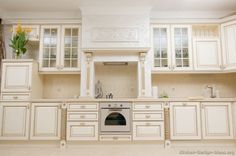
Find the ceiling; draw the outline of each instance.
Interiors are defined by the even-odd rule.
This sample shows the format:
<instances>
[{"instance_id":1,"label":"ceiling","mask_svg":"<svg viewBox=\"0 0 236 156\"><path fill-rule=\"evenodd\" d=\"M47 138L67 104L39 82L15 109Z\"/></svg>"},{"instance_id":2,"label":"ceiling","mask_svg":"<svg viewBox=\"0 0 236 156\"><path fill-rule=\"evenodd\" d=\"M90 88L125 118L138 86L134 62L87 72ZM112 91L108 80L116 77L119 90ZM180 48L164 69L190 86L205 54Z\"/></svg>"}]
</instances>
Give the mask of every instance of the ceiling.
<instances>
[{"instance_id":1,"label":"ceiling","mask_svg":"<svg viewBox=\"0 0 236 156\"><path fill-rule=\"evenodd\" d=\"M231 13L236 11L236 0L0 0L0 15L2 11L7 12L54 12L75 11L79 11L82 6L105 7L114 7L118 6L120 7L124 6L128 7L133 6L148 6L152 8L152 11L200 11L225 12Z\"/></svg>"}]
</instances>

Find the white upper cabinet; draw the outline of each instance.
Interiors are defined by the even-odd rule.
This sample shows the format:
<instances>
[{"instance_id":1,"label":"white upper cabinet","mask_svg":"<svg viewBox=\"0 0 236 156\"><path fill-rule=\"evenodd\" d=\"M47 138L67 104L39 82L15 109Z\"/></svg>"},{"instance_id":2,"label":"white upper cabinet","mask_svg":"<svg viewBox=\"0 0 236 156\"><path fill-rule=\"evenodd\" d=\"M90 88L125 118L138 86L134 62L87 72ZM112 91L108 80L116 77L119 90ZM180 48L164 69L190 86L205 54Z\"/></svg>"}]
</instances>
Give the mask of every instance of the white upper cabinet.
<instances>
[{"instance_id":1,"label":"white upper cabinet","mask_svg":"<svg viewBox=\"0 0 236 156\"><path fill-rule=\"evenodd\" d=\"M60 26L48 26L44 25L46 26L41 26L41 30L40 47L40 59L39 57L40 65L40 70L43 71L49 71L56 70L60 68L59 65L60 59L59 61L60 53Z\"/></svg>"},{"instance_id":2,"label":"white upper cabinet","mask_svg":"<svg viewBox=\"0 0 236 156\"><path fill-rule=\"evenodd\" d=\"M40 26L38 25L22 25L20 26L24 29L31 29L31 32L27 33L27 38L28 36L29 41L39 41L40 37L40 32L39 34L40 30ZM14 25L13 28L13 34L14 34L16 33L17 25Z\"/></svg>"},{"instance_id":3,"label":"white upper cabinet","mask_svg":"<svg viewBox=\"0 0 236 156\"><path fill-rule=\"evenodd\" d=\"M191 44L192 34L191 26L189 25L172 25L171 28L171 34L172 52L172 70L192 70L192 48Z\"/></svg>"},{"instance_id":4,"label":"white upper cabinet","mask_svg":"<svg viewBox=\"0 0 236 156\"><path fill-rule=\"evenodd\" d=\"M29 103L4 103L0 104L0 140L28 140L29 132Z\"/></svg>"},{"instance_id":5,"label":"white upper cabinet","mask_svg":"<svg viewBox=\"0 0 236 156\"><path fill-rule=\"evenodd\" d=\"M221 65L221 57L220 44L219 39L195 39L193 40L194 58L194 66L196 70L218 70L223 69Z\"/></svg>"},{"instance_id":6,"label":"white upper cabinet","mask_svg":"<svg viewBox=\"0 0 236 156\"><path fill-rule=\"evenodd\" d=\"M9 63L3 63L3 68L2 74L3 72L2 79L2 84L1 86L2 92L26 92L30 91L31 87L32 71L32 63L13 62Z\"/></svg>"},{"instance_id":7,"label":"white upper cabinet","mask_svg":"<svg viewBox=\"0 0 236 156\"><path fill-rule=\"evenodd\" d=\"M40 71L44 71L48 72L53 71L79 71L79 66L80 60L79 62L80 35L80 28L79 26L71 25L62 25L64 26L56 25L42 25L41 28L40 49L40 54L39 58L40 66Z\"/></svg>"},{"instance_id":8,"label":"white upper cabinet","mask_svg":"<svg viewBox=\"0 0 236 156\"><path fill-rule=\"evenodd\" d=\"M206 102L202 103L202 120L203 134L203 138L206 139L233 139L233 127L232 114L231 103L213 102L215 103L207 102L209 103Z\"/></svg>"},{"instance_id":9,"label":"white upper cabinet","mask_svg":"<svg viewBox=\"0 0 236 156\"><path fill-rule=\"evenodd\" d=\"M152 50L154 59L153 64L154 70L170 70L171 68L171 58L170 39L170 26L166 25L157 25L152 27Z\"/></svg>"},{"instance_id":10,"label":"white upper cabinet","mask_svg":"<svg viewBox=\"0 0 236 156\"><path fill-rule=\"evenodd\" d=\"M221 25L222 43L223 55L224 67L226 67L226 70L236 69L236 21L231 22L227 23Z\"/></svg>"},{"instance_id":11,"label":"white upper cabinet","mask_svg":"<svg viewBox=\"0 0 236 156\"><path fill-rule=\"evenodd\" d=\"M171 102L170 105L170 134L171 140L190 140L201 139L201 133L200 114L200 103L198 102Z\"/></svg>"}]
</instances>

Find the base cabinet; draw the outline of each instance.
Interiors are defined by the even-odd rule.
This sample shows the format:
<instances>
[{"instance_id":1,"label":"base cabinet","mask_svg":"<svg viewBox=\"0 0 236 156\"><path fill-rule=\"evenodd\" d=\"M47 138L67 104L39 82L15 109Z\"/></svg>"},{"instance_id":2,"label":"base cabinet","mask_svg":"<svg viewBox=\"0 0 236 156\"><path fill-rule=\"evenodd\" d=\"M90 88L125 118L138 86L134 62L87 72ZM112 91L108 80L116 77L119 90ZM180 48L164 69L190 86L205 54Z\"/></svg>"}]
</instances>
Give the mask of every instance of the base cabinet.
<instances>
[{"instance_id":1,"label":"base cabinet","mask_svg":"<svg viewBox=\"0 0 236 156\"><path fill-rule=\"evenodd\" d=\"M207 102L209 103L202 103L202 121L203 135L203 139L233 139L233 123L232 114L231 103L216 103L218 102L213 103Z\"/></svg>"},{"instance_id":2,"label":"base cabinet","mask_svg":"<svg viewBox=\"0 0 236 156\"><path fill-rule=\"evenodd\" d=\"M67 140L79 140L77 141L86 140L98 140L98 123L96 122L68 122L67 125Z\"/></svg>"},{"instance_id":3,"label":"base cabinet","mask_svg":"<svg viewBox=\"0 0 236 156\"><path fill-rule=\"evenodd\" d=\"M31 128L30 139L33 140L59 140L61 135L60 132L61 134L60 128L61 130L61 107L60 103L34 103L32 104L31 115Z\"/></svg>"},{"instance_id":4,"label":"base cabinet","mask_svg":"<svg viewBox=\"0 0 236 156\"><path fill-rule=\"evenodd\" d=\"M163 122L133 122L133 140L164 140L164 126Z\"/></svg>"},{"instance_id":5,"label":"base cabinet","mask_svg":"<svg viewBox=\"0 0 236 156\"><path fill-rule=\"evenodd\" d=\"M190 140L201 139L201 135L200 116L200 107L199 109L200 103L198 102L171 102L170 105L170 136L171 140Z\"/></svg>"},{"instance_id":6,"label":"base cabinet","mask_svg":"<svg viewBox=\"0 0 236 156\"><path fill-rule=\"evenodd\" d=\"M29 103L4 103L0 104L0 140L28 140L29 136Z\"/></svg>"}]
</instances>

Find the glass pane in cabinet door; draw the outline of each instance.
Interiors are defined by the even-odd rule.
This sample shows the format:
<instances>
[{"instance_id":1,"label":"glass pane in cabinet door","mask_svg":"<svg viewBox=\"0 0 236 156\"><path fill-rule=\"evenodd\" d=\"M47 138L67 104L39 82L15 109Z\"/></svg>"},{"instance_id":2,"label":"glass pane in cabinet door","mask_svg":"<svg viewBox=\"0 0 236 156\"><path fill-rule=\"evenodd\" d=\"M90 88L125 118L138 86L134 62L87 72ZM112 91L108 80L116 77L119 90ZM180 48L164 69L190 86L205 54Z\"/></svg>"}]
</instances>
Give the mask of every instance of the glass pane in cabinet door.
<instances>
[{"instance_id":1,"label":"glass pane in cabinet door","mask_svg":"<svg viewBox=\"0 0 236 156\"><path fill-rule=\"evenodd\" d=\"M163 37L161 39L161 48L167 48L167 38Z\"/></svg>"},{"instance_id":2,"label":"glass pane in cabinet door","mask_svg":"<svg viewBox=\"0 0 236 156\"><path fill-rule=\"evenodd\" d=\"M44 37L43 42L43 47L49 47L50 45L50 37Z\"/></svg>"},{"instance_id":3,"label":"glass pane in cabinet door","mask_svg":"<svg viewBox=\"0 0 236 156\"><path fill-rule=\"evenodd\" d=\"M189 59L183 59L183 67L189 67Z\"/></svg>"},{"instance_id":4,"label":"glass pane in cabinet door","mask_svg":"<svg viewBox=\"0 0 236 156\"><path fill-rule=\"evenodd\" d=\"M57 29L51 29L51 36L56 37L57 35Z\"/></svg>"},{"instance_id":5,"label":"glass pane in cabinet door","mask_svg":"<svg viewBox=\"0 0 236 156\"><path fill-rule=\"evenodd\" d=\"M44 29L44 37L49 37L50 35L50 29Z\"/></svg>"},{"instance_id":6,"label":"glass pane in cabinet door","mask_svg":"<svg viewBox=\"0 0 236 156\"><path fill-rule=\"evenodd\" d=\"M182 56L181 49L175 49L175 57L177 58L181 58Z\"/></svg>"},{"instance_id":7,"label":"glass pane in cabinet door","mask_svg":"<svg viewBox=\"0 0 236 156\"><path fill-rule=\"evenodd\" d=\"M156 67L160 67L160 59L154 59L154 66Z\"/></svg>"},{"instance_id":8,"label":"glass pane in cabinet door","mask_svg":"<svg viewBox=\"0 0 236 156\"><path fill-rule=\"evenodd\" d=\"M184 48L188 48L188 37L183 37L182 40L182 45Z\"/></svg>"},{"instance_id":9,"label":"glass pane in cabinet door","mask_svg":"<svg viewBox=\"0 0 236 156\"><path fill-rule=\"evenodd\" d=\"M43 58L44 58L48 59L50 56L49 57L50 49L51 48L44 48L43 51Z\"/></svg>"},{"instance_id":10,"label":"glass pane in cabinet door","mask_svg":"<svg viewBox=\"0 0 236 156\"><path fill-rule=\"evenodd\" d=\"M154 49L154 57L156 58L160 58L160 50L158 49Z\"/></svg>"},{"instance_id":11,"label":"glass pane in cabinet door","mask_svg":"<svg viewBox=\"0 0 236 156\"><path fill-rule=\"evenodd\" d=\"M78 57L78 48L72 48L72 57L73 59L77 59Z\"/></svg>"},{"instance_id":12,"label":"glass pane in cabinet door","mask_svg":"<svg viewBox=\"0 0 236 156\"><path fill-rule=\"evenodd\" d=\"M74 68L78 67L78 63L77 60L72 60L72 65L70 66Z\"/></svg>"},{"instance_id":13,"label":"glass pane in cabinet door","mask_svg":"<svg viewBox=\"0 0 236 156\"><path fill-rule=\"evenodd\" d=\"M182 67L182 59L176 59L176 67Z\"/></svg>"},{"instance_id":14,"label":"glass pane in cabinet door","mask_svg":"<svg viewBox=\"0 0 236 156\"><path fill-rule=\"evenodd\" d=\"M174 36L176 37L180 37L181 35L181 28L175 28L174 31Z\"/></svg>"},{"instance_id":15,"label":"glass pane in cabinet door","mask_svg":"<svg viewBox=\"0 0 236 156\"><path fill-rule=\"evenodd\" d=\"M71 67L71 64L70 66L71 62L71 61L67 59L65 60L64 61L64 67Z\"/></svg>"},{"instance_id":16,"label":"glass pane in cabinet door","mask_svg":"<svg viewBox=\"0 0 236 156\"><path fill-rule=\"evenodd\" d=\"M65 45L63 46L67 47L71 47L72 44L71 37L65 37L64 39L64 43Z\"/></svg>"},{"instance_id":17,"label":"glass pane in cabinet door","mask_svg":"<svg viewBox=\"0 0 236 156\"><path fill-rule=\"evenodd\" d=\"M72 37L72 47L78 47L78 37Z\"/></svg>"},{"instance_id":18,"label":"glass pane in cabinet door","mask_svg":"<svg viewBox=\"0 0 236 156\"><path fill-rule=\"evenodd\" d=\"M188 29L186 28L182 28L182 36L187 36L188 34Z\"/></svg>"},{"instance_id":19,"label":"glass pane in cabinet door","mask_svg":"<svg viewBox=\"0 0 236 156\"><path fill-rule=\"evenodd\" d=\"M73 30L72 28L72 35L73 37L77 37L78 35L78 28L74 28Z\"/></svg>"},{"instance_id":20,"label":"glass pane in cabinet door","mask_svg":"<svg viewBox=\"0 0 236 156\"><path fill-rule=\"evenodd\" d=\"M175 37L175 48L181 48L181 47L182 42L181 44L181 38L179 37Z\"/></svg>"},{"instance_id":21,"label":"glass pane in cabinet door","mask_svg":"<svg viewBox=\"0 0 236 156\"><path fill-rule=\"evenodd\" d=\"M56 48L50 48L50 59L52 60L56 60L56 52L57 54Z\"/></svg>"},{"instance_id":22,"label":"glass pane in cabinet door","mask_svg":"<svg viewBox=\"0 0 236 156\"><path fill-rule=\"evenodd\" d=\"M56 60L54 59L50 59L49 62L49 67L56 67Z\"/></svg>"},{"instance_id":23,"label":"glass pane in cabinet door","mask_svg":"<svg viewBox=\"0 0 236 156\"><path fill-rule=\"evenodd\" d=\"M49 67L49 60L47 59L48 60L43 60L43 62L42 66L45 67Z\"/></svg>"},{"instance_id":24,"label":"glass pane in cabinet door","mask_svg":"<svg viewBox=\"0 0 236 156\"><path fill-rule=\"evenodd\" d=\"M189 58L188 48L184 48L182 49L183 53L183 58Z\"/></svg>"},{"instance_id":25,"label":"glass pane in cabinet door","mask_svg":"<svg viewBox=\"0 0 236 156\"><path fill-rule=\"evenodd\" d=\"M57 38L55 37L51 37L50 41L52 41L50 43L51 47L56 47L57 45Z\"/></svg>"},{"instance_id":26,"label":"glass pane in cabinet door","mask_svg":"<svg viewBox=\"0 0 236 156\"><path fill-rule=\"evenodd\" d=\"M69 28L65 29L65 35L66 37L70 37L71 35L71 29L67 29Z\"/></svg>"},{"instance_id":27,"label":"glass pane in cabinet door","mask_svg":"<svg viewBox=\"0 0 236 156\"><path fill-rule=\"evenodd\" d=\"M161 58L167 58L167 49L162 49L161 54Z\"/></svg>"},{"instance_id":28,"label":"glass pane in cabinet door","mask_svg":"<svg viewBox=\"0 0 236 156\"><path fill-rule=\"evenodd\" d=\"M64 53L64 58L66 59L70 58L71 48L65 48Z\"/></svg>"},{"instance_id":29,"label":"glass pane in cabinet door","mask_svg":"<svg viewBox=\"0 0 236 156\"><path fill-rule=\"evenodd\" d=\"M162 67L167 67L168 66L167 59L162 59L161 64Z\"/></svg>"}]
</instances>

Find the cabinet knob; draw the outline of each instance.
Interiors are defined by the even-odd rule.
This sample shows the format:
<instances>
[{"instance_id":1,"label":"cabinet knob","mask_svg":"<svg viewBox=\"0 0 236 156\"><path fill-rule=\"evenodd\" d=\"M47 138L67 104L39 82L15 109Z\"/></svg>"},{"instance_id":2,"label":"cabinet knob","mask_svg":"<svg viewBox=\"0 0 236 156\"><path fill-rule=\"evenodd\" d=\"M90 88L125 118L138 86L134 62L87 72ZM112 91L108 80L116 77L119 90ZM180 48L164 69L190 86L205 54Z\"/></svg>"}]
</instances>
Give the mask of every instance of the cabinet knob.
<instances>
[{"instance_id":1,"label":"cabinet knob","mask_svg":"<svg viewBox=\"0 0 236 156\"><path fill-rule=\"evenodd\" d=\"M150 123L147 123L144 125L149 126L150 126Z\"/></svg>"},{"instance_id":2,"label":"cabinet knob","mask_svg":"<svg viewBox=\"0 0 236 156\"><path fill-rule=\"evenodd\" d=\"M80 118L83 119L86 117L83 115L81 115Z\"/></svg>"},{"instance_id":3,"label":"cabinet knob","mask_svg":"<svg viewBox=\"0 0 236 156\"><path fill-rule=\"evenodd\" d=\"M113 137L113 140L118 140L118 137Z\"/></svg>"},{"instance_id":4,"label":"cabinet knob","mask_svg":"<svg viewBox=\"0 0 236 156\"><path fill-rule=\"evenodd\" d=\"M151 107L148 105L146 105L145 108L148 109Z\"/></svg>"},{"instance_id":5,"label":"cabinet knob","mask_svg":"<svg viewBox=\"0 0 236 156\"><path fill-rule=\"evenodd\" d=\"M147 118L147 119L151 117L150 115L146 115L145 118Z\"/></svg>"},{"instance_id":6,"label":"cabinet knob","mask_svg":"<svg viewBox=\"0 0 236 156\"><path fill-rule=\"evenodd\" d=\"M183 106L186 106L188 104L185 102L184 101Z\"/></svg>"}]
</instances>

